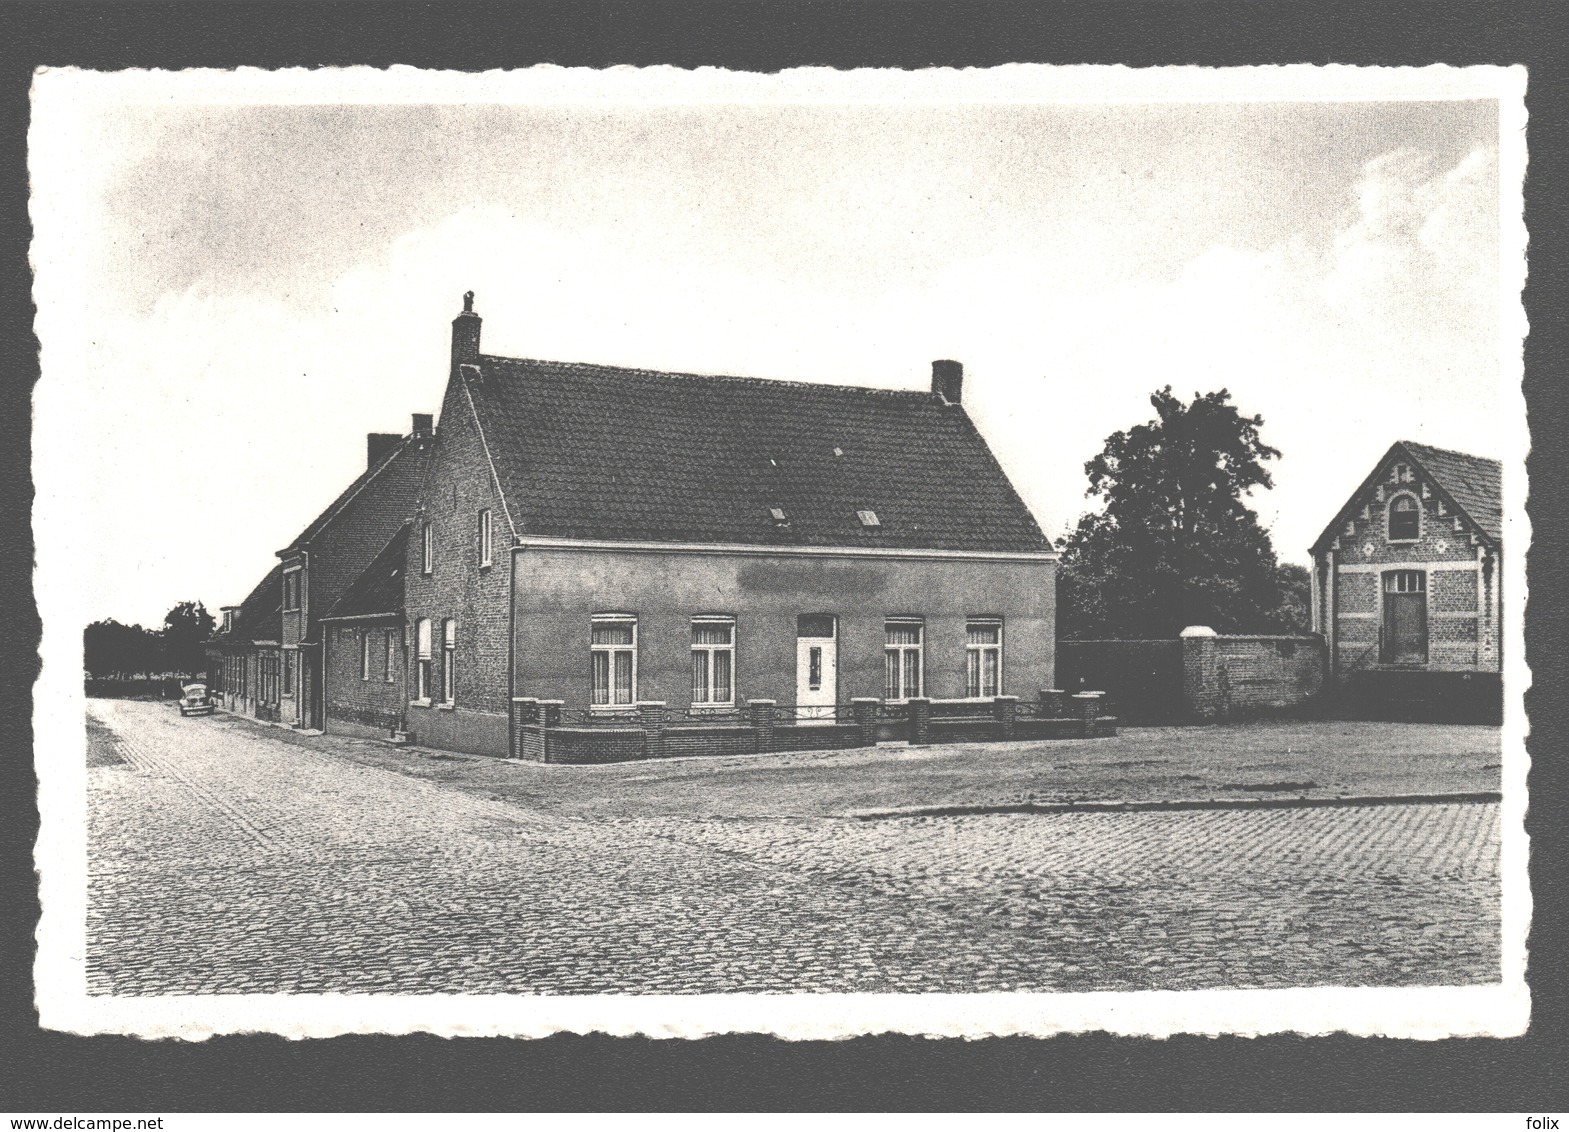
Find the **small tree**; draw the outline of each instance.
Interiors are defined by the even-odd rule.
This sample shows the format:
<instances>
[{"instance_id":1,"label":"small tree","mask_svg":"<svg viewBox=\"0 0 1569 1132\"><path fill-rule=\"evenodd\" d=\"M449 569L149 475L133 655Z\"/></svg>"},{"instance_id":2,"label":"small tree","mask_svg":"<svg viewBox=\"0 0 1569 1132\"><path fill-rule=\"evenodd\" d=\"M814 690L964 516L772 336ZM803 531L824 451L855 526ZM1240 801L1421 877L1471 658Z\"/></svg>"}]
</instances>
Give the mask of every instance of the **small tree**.
<instances>
[{"instance_id":1,"label":"small tree","mask_svg":"<svg viewBox=\"0 0 1569 1132\"><path fill-rule=\"evenodd\" d=\"M207 662L204 646L210 641L215 620L200 602L183 601L172 608L166 616L161 634L163 642L165 663L175 671L189 675L205 671Z\"/></svg>"},{"instance_id":2,"label":"small tree","mask_svg":"<svg viewBox=\"0 0 1569 1132\"><path fill-rule=\"evenodd\" d=\"M1261 440L1262 417L1241 415L1225 389L1183 402L1167 387L1150 397L1157 418L1108 437L1102 451L1084 466L1090 484L1087 494L1103 502L1102 509L1083 515L1065 544L1060 573L1059 621L1064 637L1171 638L1188 625L1204 624L1221 631L1273 631L1296 628L1295 575L1281 573L1269 536L1245 501L1247 491L1273 486L1266 464L1280 454Z\"/></svg>"}]
</instances>

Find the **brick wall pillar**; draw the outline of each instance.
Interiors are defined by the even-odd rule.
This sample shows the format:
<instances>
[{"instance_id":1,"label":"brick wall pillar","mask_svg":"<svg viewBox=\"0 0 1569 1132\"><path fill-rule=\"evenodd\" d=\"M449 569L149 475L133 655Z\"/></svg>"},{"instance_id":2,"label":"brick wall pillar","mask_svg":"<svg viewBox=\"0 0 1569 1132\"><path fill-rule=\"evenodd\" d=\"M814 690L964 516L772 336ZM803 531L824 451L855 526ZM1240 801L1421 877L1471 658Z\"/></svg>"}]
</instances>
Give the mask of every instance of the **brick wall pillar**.
<instances>
[{"instance_id":1,"label":"brick wall pillar","mask_svg":"<svg viewBox=\"0 0 1569 1132\"><path fill-rule=\"evenodd\" d=\"M665 754L665 737L664 733L668 720L668 711L666 701L640 701L637 706L638 720L644 731L645 747L645 755L649 758L662 758Z\"/></svg>"},{"instance_id":2,"label":"brick wall pillar","mask_svg":"<svg viewBox=\"0 0 1569 1132\"><path fill-rule=\"evenodd\" d=\"M877 741L877 734L880 700L873 697L858 697L851 700L855 723L859 729L861 746L874 746Z\"/></svg>"},{"instance_id":3,"label":"brick wall pillar","mask_svg":"<svg viewBox=\"0 0 1569 1132\"><path fill-rule=\"evenodd\" d=\"M994 717L997 723L999 739L1008 740L1014 739L1018 697L1001 695L994 698L993 705Z\"/></svg>"},{"instance_id":4,"label":"brick wall pillar","mask_svg":"<svg viewBox=\"0 0 1569 1132\"><path fill-rule=\"evenodd\" d=\"M1100 717L1103 692L1074 693L1073 699L1078 709L1078 717L1081 723L1083 737L1095 737L1101 733Z\"/></svg>"},{"instance_id":5,"label":"brick wall pillar","mask_svg":"<svg viewBox=\"0 0 1569 1132\"><path fill-rule=\"evenodd\" d=\"M770 699L751 699L747 701L749 718L754 738L754 750L758 753L765 753L774 750L774 732L775 724L774 709L777 701Z\"/></svg>"},{"instance_id":6,"label":"brick wall pillar","mask_svg":"<svg viewBox=\"0 0 1569 1132\"><path fill-rule=\"evenodd\" d=\"M1068 693L1063 689L1041 689L1038 694L1041 716L1047 718L1063 718L1067 715Z\"/></svg>"},{"instance_id":7,"label":"brick wall pillar","mask_svg":"<svg viewBox=\"0 0 1569 1132\"><path fill-rule=\"evenodd\" d=\"M539 700L540 721L545 728L561 727L564 704L563 700Z\"/></svg>"},{"instance_id":8,"label":"brick wall pillar","mask_svg":"<svg viewBox=\"0 0 1569 1132\"><path fill-rule=\"evenodd\" d=\"M521 736L523 727L535 723L538 718L538 700L530 697L514 697L511 702L510 757L520 759L522 749Z\"/></svg>"},{"instance_id":9,"label":"brick wall pillar","mask_svg":"<svg viewBox=\"0 0 1569 1132\"><path fill-rule=\"evenodd\" d=\"M928 745L931 741L930 721L931 717L931 700L924 697L908 699L909 721L908 742L913 745Z\"/></svg>"},{"instance_id":10,"label":"brick wall pillar","mask_svg":"<svg viewBox=\"0 0 1569 1132\"><path fill-rule=\"evenodd\" d=\"M1205 626L1191 626L1180 633L1183 657L1183 686L1184 696L1189 712L1198 718L1208 720L1223 716L1225 708L1220 682L1220 662L1218 636L1214 630Z\"/></svg>"}]
</instances>

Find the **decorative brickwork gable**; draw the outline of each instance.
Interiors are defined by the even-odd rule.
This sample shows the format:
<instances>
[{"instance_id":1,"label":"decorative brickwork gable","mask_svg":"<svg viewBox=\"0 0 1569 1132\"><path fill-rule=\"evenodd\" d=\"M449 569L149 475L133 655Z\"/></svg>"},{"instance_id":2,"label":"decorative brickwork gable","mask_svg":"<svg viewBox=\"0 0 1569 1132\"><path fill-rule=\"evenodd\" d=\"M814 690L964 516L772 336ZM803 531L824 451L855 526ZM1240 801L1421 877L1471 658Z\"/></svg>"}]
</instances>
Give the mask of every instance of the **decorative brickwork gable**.
<instances>
[{"instance_id":1,"label":"decorative brickwork gable","mask_svg":"<svg viewBox=\"0 0 1569 1132\"><path fill-rule=\"evenodd\" d=\"M1390 448L1358 490L1348 499L1314 545L1314 623L1328 641L1332 674L1342 684L1379 671L1497 673L1501 668L1499 568L1502 554L1501 465L1496 461L1410 442L1398 442Z\"/></svg>"}]
</instances>

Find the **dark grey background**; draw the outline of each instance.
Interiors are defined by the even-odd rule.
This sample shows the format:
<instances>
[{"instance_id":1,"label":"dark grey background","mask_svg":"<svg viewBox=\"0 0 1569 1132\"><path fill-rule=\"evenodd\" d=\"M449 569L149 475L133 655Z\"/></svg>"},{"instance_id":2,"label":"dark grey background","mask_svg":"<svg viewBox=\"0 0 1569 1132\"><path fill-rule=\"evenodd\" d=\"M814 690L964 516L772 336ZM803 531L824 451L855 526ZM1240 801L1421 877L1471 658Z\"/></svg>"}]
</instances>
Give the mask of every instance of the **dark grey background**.
<instances>
[{"instance_id":1,"label":"dark grey background","mask_svg":"<svg viewBox=\"0 0 1569 1132\"><path fill-rule=\"evenodd\" d=\"M907 3L628 3L486 4L10 4L0 7L0 368L4 539L0 543L4 620L0 721L0 1111L55 1113L243 1111L766 1109L1449 1110L1563 1112L1569 1090L1565 989L1565 588L1569 573L1563 437L1567 434L1563 207L1566 44L1551 4ZM37 827L29 725L37 632L30 577L29 394L38 372L29 288L25 138L31 68L48 64L97 68L397 64L476 70L546 61L565 65L664 64L770 70L791 66L984 66L1013 62L1240 65L1255 63L1525 63L1531 68L1527 221L1531 232L1526 391L1533 437L1527 657L1534 674L1530 833L1535 911L1530 947L1534 1018L1528 1038L1427 1043L1331 1038L1138 1040L1096 1035L945 1043L894 1036L800 1045L744 1035L689 1042L562 1036L542 1041L351 1038L292 1043L271 1037L235 1037L194 1044L75 1038L38 1031L30 981L38 898L30 854Z\"/></svg>"}]
</instances>

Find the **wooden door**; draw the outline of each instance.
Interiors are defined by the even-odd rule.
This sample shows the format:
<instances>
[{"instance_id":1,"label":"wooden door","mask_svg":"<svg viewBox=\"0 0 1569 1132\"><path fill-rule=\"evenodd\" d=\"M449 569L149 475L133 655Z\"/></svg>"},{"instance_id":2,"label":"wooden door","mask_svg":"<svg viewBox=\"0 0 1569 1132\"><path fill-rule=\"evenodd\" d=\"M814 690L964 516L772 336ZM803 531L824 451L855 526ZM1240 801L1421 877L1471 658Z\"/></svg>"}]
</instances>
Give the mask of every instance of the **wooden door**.
<instances>
[{"instance_id":1,"label":"wooden door","mask_svg":"<svg viewBox=\"0 0 1569 1132\"><path fill-rule=\"evenodd\" d=\"M1383 598L1383 662L1390 664L1426 664L1428 644L1425 574L1420 571L1394 571L1385 575Z\"/></svg>"}]
</instances>

